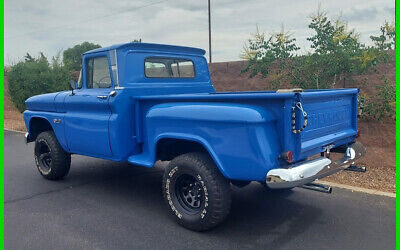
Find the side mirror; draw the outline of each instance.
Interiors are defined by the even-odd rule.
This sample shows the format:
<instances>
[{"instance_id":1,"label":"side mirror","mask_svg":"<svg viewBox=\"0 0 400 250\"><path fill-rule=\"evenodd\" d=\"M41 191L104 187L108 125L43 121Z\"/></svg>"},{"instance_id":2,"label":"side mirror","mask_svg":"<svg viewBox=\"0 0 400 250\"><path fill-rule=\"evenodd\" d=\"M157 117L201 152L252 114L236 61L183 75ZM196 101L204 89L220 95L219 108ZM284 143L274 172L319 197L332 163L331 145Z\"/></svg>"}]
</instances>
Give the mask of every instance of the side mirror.
<instances>
[{"instance_id":1,"label":"side mirror","mask_svg":"<svg viewBox=\"0 0 400 250\"><path fill-rule=\"evenodd\" d=\"M70 86L70 90L76 89L77 87L77 82L73 80L70 80L69 85Z\"/></svg>"},{"instance_id":2,"label":"side mirror","mask_svg":"<svg viewBox=\"0 0 400 250\"><path fill-rule=\"evenodd\" d=\"M71 95L74 95L74 89L78 88L77 87L77 82L73 80L70 80L69 85L71 91L72 91Z\"/></svg>"}]
</instances>

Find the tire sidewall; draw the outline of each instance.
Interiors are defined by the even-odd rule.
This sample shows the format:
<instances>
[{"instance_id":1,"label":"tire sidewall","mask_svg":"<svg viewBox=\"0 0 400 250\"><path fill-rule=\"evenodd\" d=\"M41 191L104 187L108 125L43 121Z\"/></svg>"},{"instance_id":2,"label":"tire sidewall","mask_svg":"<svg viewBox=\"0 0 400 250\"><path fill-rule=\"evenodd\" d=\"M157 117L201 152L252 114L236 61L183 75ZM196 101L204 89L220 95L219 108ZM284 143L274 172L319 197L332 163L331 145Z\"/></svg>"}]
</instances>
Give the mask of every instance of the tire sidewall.
<instances>
[{"instance_id":1,"label":"tire sidewall","mask_svg":"<svg viewBox=\"0 0 400 250\"><path fill-rule=\"evenodd\" d=\"M208 186L207 180L204 177L200 171L190 164L181 161L178 163L172 161L168 166L166 170L164 179L163 184L164 197L168 207L169 207L172 214L180 223L189 224L201 224L206 223L208 219L211 214L209 210L212 201L210 198L212 190ZM204 197L204 201L199 211L193 212L189 212L179 203L177 195L175 186L178 178L184 174L190 175L192 176L201 183L201 187L203 190Z\"/></svg>"},{"instance_id":2,"label":"tire sidewall","mask_svg":"<svg viewBox=\"0 0 400 250\"><path fill-rule=\"evenodd\" d=\"M70 169L71 158L69 153L63 150L63 149L59 143L56 136L53 131L45 131L40 133L37 137L35 141L34 155L36 166L39 172L45 179L52 180L57 180L61 179L67 175ZM50 155L52 160L49 168L47 171L42 167L42 163L40 161L40 144L44 143L48 147Z\"/></svg>"},{"instance_id":3,"label":"tire sidewall","mask_svg":"<svg viewBox=\"0 0 400 250\"><path fill-rule=\"evenodd\" d=\"M53 166L53 162L52 162L48 171L44 171L41 164L42 164L39 159L39 144L42 143L46 144L49 150L50 155L53 157L53 148L46 138L43 136L39 135L36 140L35 145L34 153L35 159L36 164L37 168L41 175L46 176L51 174Z\"/></svg>"}]
</instances>

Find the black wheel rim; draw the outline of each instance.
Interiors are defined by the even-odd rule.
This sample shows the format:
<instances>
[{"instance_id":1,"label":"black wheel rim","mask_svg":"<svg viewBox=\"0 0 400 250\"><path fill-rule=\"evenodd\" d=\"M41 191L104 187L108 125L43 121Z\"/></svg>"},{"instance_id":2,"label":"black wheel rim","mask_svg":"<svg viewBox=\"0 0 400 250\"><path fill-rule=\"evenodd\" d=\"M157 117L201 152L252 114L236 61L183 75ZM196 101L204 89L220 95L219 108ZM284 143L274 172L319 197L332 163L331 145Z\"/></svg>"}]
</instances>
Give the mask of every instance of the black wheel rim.
<instances>
[{"instance_id":1,"label":"black wheel rim","mask_svg":"<svg viewBox=\"0 0 400 250\"><path fill-rule=\"evenodd\" d=\"M194 213L200 211L204 201L204 192L203 188L201 184L194 176L186 174L182 174L182 175L178 177L175 185L178 201L183 208L189 212Z\"/></svg>"},{"instance_id":2,"label":"black wheel rim","mask_svg":"<svg viewBox=\"0 0 400 250\"><path fill-rule=\"evenodd\" d=\"M39 167L41 171L45 173L49 172L51 168L52 160L51 153L49 147L46 142L41 141L43 142L39 142L38 149L38 155Z\"/></svg>"}]
</instances>

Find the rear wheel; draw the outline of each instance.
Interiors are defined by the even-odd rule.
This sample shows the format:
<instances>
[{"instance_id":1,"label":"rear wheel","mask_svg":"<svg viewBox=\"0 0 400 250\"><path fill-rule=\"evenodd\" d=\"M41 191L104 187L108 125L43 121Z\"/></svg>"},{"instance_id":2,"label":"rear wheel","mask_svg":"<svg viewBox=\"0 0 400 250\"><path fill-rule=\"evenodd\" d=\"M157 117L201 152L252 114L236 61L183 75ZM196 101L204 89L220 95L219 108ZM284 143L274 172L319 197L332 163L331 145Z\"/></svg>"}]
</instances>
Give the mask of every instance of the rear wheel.
<instances>
[{"instance_id":1,"label":"rear wheel","mask_svg":"<svg viewBox=\"0 0 400 250\"><path fill-rule=\"evenodd\" d=\"M71 158L69 153L65 152L59 143L53 131L45 131L38 135L35 141L35 146L34 153L36 165L39 172L44 178L51 180L55 180L60 179L67 175L69 171L70 167Z\"/></svg>"},{"instance_id":2,"label":"rear wheel","mask_svg":"<svg viewBox=\"0 0 400 250\"><path fill-rule=\"evenodd\" d=\"M231 203L231 198L229 181L224 178L208 155L203 153L188 153L177 157L170 162L165 171L163 179L163 195L171 214L179 224L189 229L197 231L202 231L210 229L221 223L227 216L229 212Z\"/></svg>"}]
</instances>

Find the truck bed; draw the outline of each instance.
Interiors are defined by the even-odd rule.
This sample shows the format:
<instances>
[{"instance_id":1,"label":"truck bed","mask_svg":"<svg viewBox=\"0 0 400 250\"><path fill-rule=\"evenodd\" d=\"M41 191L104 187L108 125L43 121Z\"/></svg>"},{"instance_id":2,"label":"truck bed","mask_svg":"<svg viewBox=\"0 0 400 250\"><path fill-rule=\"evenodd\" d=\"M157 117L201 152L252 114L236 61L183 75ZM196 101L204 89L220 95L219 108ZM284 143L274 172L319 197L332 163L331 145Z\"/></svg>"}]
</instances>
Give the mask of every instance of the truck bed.
<instances>
[{"instance_id":1,"label":"truck bed","mask_svg":"<svg viewBox=\"0 0 400 250\"><path fill-rule=\"evenodd\" d=\"M358 89L331 89L329 90L308 90L298 93L276 93L275 91L255 92L226 92L191 94L161 95L153 95L137 97L131 97L136 106L136 119L143 121L148 110L155 105L163 103L171 103L204 104L221 103L231 105L242 105L264 110L266 116L272 116L280 143L279 148L280 152L291 151L294 153L294 161L299 161L318 153L324 151L326 146L336 147L354 141L357 133L357 103ZM308 115L308 124L302 132L296 134L292 132L292 108L297 102L301 102L304 109ZM144 123L136 128L138 142L142 142L145 135ZM296 109L296 128L299 129L303 125L303 120L300 110Z\"/></svg>"}]
</instances>

